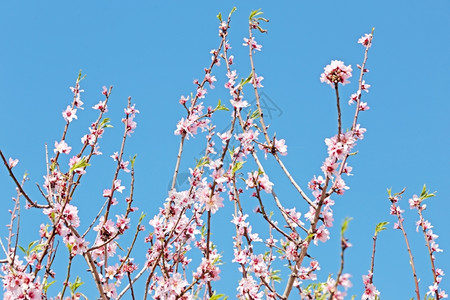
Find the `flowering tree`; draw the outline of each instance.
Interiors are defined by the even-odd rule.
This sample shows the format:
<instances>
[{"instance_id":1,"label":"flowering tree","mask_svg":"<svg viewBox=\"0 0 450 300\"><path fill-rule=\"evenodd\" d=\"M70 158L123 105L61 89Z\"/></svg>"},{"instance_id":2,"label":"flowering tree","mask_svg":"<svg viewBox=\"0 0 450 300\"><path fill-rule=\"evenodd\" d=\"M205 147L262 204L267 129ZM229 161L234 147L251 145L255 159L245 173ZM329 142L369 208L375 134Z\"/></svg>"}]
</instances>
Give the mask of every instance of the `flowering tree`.
<instances>
[{"instance_id":1,"label":"flowering tree","mask_svg":"<svg viewBox=\"0 0 450 300\"><path fill-rule=\"evenodd\" d=\"M1 158L17 188L6 240L0 240L5 257L2 261L4 299L74 299L87 298L80 288L83 279L73 272L72 263L82 257L97 288L96 297L103 299L137 298L139 294L156 299L218 299L226 297L216 292L220 282L221 253L214 241L212 219L227 197L235 209L230 221L235 227L233 262L241 275L236 282L237 299L285 299L296 297L303 299L345 299L352 275L344 272L344 253L351 245L344 235L351 219L344 220L341 229L340 269L323 283L316 280L321 264L309 254L309 249L329 240L333 219L334 198L343 195L349 188L344 180L352 171L350 163L354 156L357 142L363 140L366 130L358 122L359 113L369 110L368 103L362 101L363 91L368 93L370 85L365 82L366 66L374 32L365 35L357 41L362 46L363 60L357 67L357 85L347 104L354 106L354 116L346 123L341 114L340 85L348 84L355 70L341 61L334 60L324 68L319 81L330 85L337 109L336 135L325 139L328 154L321 167L321 172L307 183L308 192L292 175L282 159L287 153L287 144L270 131L260 100L263 77L257 74L254 56L263 49L257 41L257 34L267 32L263 25L268 21L258 9L250 13L248 35L243 38L243 46L248 47L250 71L241 77L234 68L234 59L228 37L233 9L225 19L219 13L219 44L211 53L211 61L202 79L194 81L195 90L189 96L181 96L179 102L187 113L176 125L175 134L181 138L168 196L156 215L150 217L148 231L143 225L145 214L138 215L133 205L136 156L125 161L125 144L137 126L135 119L139 111L129 98L124 111L121 149L111 155L115 165L110 184L101 195L104 200L93 220L80 222L78 211L92 208L76 200L76 191L93 163L93 158L100 155L100 138L112 124L106 116L113 87L104 87L101 92L103 99L91 107L99 113L81 139L81 145L69 145L66 138L71 124L83 108L81 83L84 78L80 72L72 89L73 101L61 112L65 122L61 137L46 153L45 181L39 188L43 200L31 199L25 189L26 175L21 180L13 170L19 160L7 157L0 151ZM430 257L433 281L425 297L436 299L447 298L447 294L438 287L445 272L435 266L435 254L441 252L431 225L423 216L426 206L422 201L435 195L424 188L420 196L414 195L409 201L411 209L418 210L417 229L423 232ZM189 189L176 190L184 145L191 137L200 136L200 131L206 133L205 150L202 156L190 170ZM22 198L27 207L47 216L47 223L40 224L39 237L25 249L19 240ZM294 207L286 206L276 192L276 186L260 155L277 163L296 191L301 202ZM228 81L223 84L229 94L229 102L206 107L207 89L213 89L217 81L214 70L223 64ZM376 226L370 269L363 277L361 299L378 299L380 294L374 284L374 261L377 236L388 224L384 221ZM417 299L421 299L412 253L403 224L402 211L397 204L404 191L393 195L389 190L391 213L399 218L394 228L402 230L410 257ZM229 130L217 132L213 116L225 111L230 114ZM64 251L68 253L66 274L54 273L55 256ZM254 199L259 205L251 212L244 203L245 199ZM131 235L131 242L126 246L119 246L118 239L124 235ZM146 242L147 253L135 253L135 244ZM251 213L258 215L263 225L251 224L248 218ZM252 93L257 100L254 107L247 100ZM122 184L123 176L130 176L129 187ZM137 291L137 280L143 281L144 291ZM132 228L130 219L135 219L137 224ZM57 286L55 295L49 294Z\"/></svg>"}]
</instances>

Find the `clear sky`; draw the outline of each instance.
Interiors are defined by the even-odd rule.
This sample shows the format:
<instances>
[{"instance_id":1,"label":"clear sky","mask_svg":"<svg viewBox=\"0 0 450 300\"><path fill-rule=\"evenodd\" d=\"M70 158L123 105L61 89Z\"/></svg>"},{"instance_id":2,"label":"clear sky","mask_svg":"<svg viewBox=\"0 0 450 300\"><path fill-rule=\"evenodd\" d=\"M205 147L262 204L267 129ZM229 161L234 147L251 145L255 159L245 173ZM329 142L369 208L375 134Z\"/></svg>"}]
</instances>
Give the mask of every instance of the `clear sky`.
<instances>
[{"instance_id":1,"label":"clear sky","mask_svg":"<svg viewBox=\"0 0 450 300\"><path fill-rule=\"evenodd\" d=\"M96 115L90 108L100 100L101 86L113 85L109 116L115 126L101 140L105 156L95 161L76 200L77 206L91 211L102 203L101 191L110 185L114 166L108 156L119 149L121 130L120 121L127 97L131 96L141 113L137 118L138 128L127 145L126 156L138 154L136 170L136 205L147 214L146 223L167 196L167 190L175 163L179 137L172 135L177 122L186 113L178 103L180 96L194 91L193 79L203 77L203 70L210 62L210 51L219 43L217 13L227 14L233 6L238 6L230 30L230 41L239 75L246 76L250 71L247 49L242 46L242 38L248 36L248 16L251 10L261 8L270 22L266 26L268 33L256 36L263 49L256 56L257 74L264 76L263 91L272 115L268 117L271 131L287 141L289 155L283 159L294 176L304 188L313 175L321 175L320 166L326 156L324 139L336 133L334 91L318 79L324 67L333 59L342 60L354 68L362 62L363 48L355 41L375 26L374 43L369 53L367 81L372 87L364 97L371 109L361 115L360 122L369 131L357 147L359 154L351 158L354 176L347 180L351 189L342 197L335 197L335 224L330 242L310 250L322 263L321 280L339 269L339 225L346 216L353 217L347 235L353 246L347 251L345 271L353 275L353 287L348 294L361 295L363 287L361 277L369 269L372 239L375 223L389 221L389 230L379 234L374 281L384 299L409 299L414 296L413 281L401 232L391 229L395 219L390 215L386 189L390 187L395 191L407 188L401 207L406 210L405 218L418 268L422 295L433 281L423 237L415 231L416 214L409 210L407 200L425 184L438 195L428 201L427 218L431 220L440 245L444 252L436 255L437 265L450 275L450 233L448 220L450 211L449 158L450 107L448 94L450 58L450 2L446 0L434 1L323 1L93 1L3 1L0 5L0 92L2 128L0 132L0 149L7 155L21 160L15 172L28 172L30 179L25 188L34 199L41 199L35 183L42 184L45 171L45 144L51 145L60 138L64 124L61 113L71 101L70 89L80 69L88 76L82 81L84 109L72 125L68 140L76 147L80 146L79 140ZM234 298L237 266L231 263L231 203L225 201L226 207L218 214L213 239L224 253L223 280L216 284L217 290ZM269 158L266 165L272 169L275 186L286 203L305 213L305 207L287 181L280 175L279 169ZM0 169L1 223L7 225L14 187L4 167ZM204 137L200 135L187 142L180 174L185 175L204 146ZM36 211L25 211L21 244L27 245L36 235L42 218ZM213 71L220 81L204 102L215 106L218 98L227 99L228 93L223 87L225 70L223 66ZM344 123L349 125L352 111L346 104L349 95L357 89L357 79L355 75L342 90ZM97 294L88 283L82 292L93 298ZM450 293L450 279L445 275L441 287ZM82 227L89 224L89 213L82 212ZM83 265L80 270L86 280L91 280ZM134 253L145 252L144 246L139 246ZM1 236L5 237L7 229L2 225Z\"/></svg>"}]
</instances>

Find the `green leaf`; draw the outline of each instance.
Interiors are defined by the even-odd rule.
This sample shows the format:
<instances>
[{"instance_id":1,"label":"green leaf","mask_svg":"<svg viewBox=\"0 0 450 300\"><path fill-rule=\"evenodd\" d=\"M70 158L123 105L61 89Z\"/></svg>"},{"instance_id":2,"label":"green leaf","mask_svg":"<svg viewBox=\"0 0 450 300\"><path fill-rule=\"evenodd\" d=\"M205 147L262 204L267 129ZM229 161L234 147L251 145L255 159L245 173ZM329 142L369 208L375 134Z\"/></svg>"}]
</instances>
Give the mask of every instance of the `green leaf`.
<instances>
[{"instance_id":1,"label":"green leaf","mask_svg":"<svg viewBox=\"0 0 450 300\"><path fill-rule=\"evenodd\" d=\"M275 270L271 272L270 277L273 281L277 282L281 282L281 278L278 274L282 271L278 270Z\"/></svg>"},{"instance_id":2,"label":"green leaf","mask_svg":"<svg viewBox=\"0 0 450 300\"><path fill-rule=\"evenodd\" d=\"M238 9L235 7L233 7L229 14L229 17L231 17L231 15Z\"/></svg>"},{"instance_id":3,"label":"green leaf","mask_svg":"<svg viewBox=\"0 0 450 300\"><path fill-rule=\"evenodd\" d=\"M26 254L28 255L32 252L31 250L34 245L38 243L38 241L35 241L31 242L28 246L28 250L27 248Z\"/></svg>"},{"instance_id":4,"label":"green leaf","mask_svg":"<svg viewBox=\"0 0 450 300\"><path fill-rule=\"evenodd\" d=\"M219 98L218 103L215 109L214 109L215 111L222 110L229 111L229 109L223 105L222 106L221 101Z\"/></svg>"},{"instance_id":5,"label":"green leaf","mask_svg":"<svg viewBox=\"0 0 450 300\"><path fill-rule=\"evenodd\" d=\"M91 165L86 162L86 157L83 157L83 158L72 166L69 172L71 173L75 170L79 168L84 168Z\"/></svg>"},{"instance_id":6,"label":"green leaf","mask_svg":"<svg viewBox=\"0 0 450 300\"><path fill-rule=\"evenodd\" d=\"M232 149L230 149L228 150L231 160L233 160L234 151L235 149L233 145Z\"/></svg>"},{"instance_id":7,"label":"green leaf","mask_svg":"<svg viewBox=\"0 0 450 300\"><path fill-rule=\"evenodd\" d=\"M198 160L196 160L196 168L198 168L207 164L209 161L208 157L202 157Z\"/></svg>"},{"instance_id":8,"label":"green leaf","mask_svg":"<svg viewBox=\"0 0 450 300\"><path fill-rule=\"evenodd\" d=\"M210 300L215 300L220 299L226 296L224 294L220 294L216 295L215 291L214 293L210 298Z\"/></svg>"},{"instance_id":9,"label":"green leaf","mask_svg":"<svg viewBox=\"0 0 450 300\"><path fill-rule=\"evenodd\" d=\"M56 282L56 280L54 280L48 283L46 282L46 278L43 283L43 289L46 294L48 289L48 288Z\"/></svg>"},{"instance_id":10,"label":"green leaf","mask_svg":"<svg viewBox=\"0 0 450 300\"><path fill-rule=\"evenodd\" d=\"M111 122L110 121L110 118L104 118L100 124L98 126L99 129L108 128L112 128L113 126L107 123Z\"/></svg>"},{"instance_id":11,"label":"green leaf","mask_svg":"<svg viewBox=\"0 0 450 300\"><path fill-rule=\"evenodd\" d=\"M19 249L25 254L28 253L26 251L22 246L18 245Z\"/></svg>"},{"instance_id":12,"label":"green leaf","mask_svg":"<svg viewBox=\"0 0 450 300\"><path fill-rule=\"evenodd\" d=\"M391 193L392 188L388 188L390 189L387 189L388 194L389 198L390 198L392 194Z\"/></svg>"},{"instance_id":13,"label":"green leaf","mask_svg":"<svg viewBox=\"0 0 450 300\"><path fill-rule=\"evenodd\" d=\"M134 168L135 161L137 156L137 155L136 153L133 157L133 158L130 159L131 163L131 167Z\"/></svg>"},{"instance_id":14,"label":"green leaf","mask_svg":"<svg viewBox=\"0 0 450 300\"><path fill-rule=\"evenodd\" d=\"M220 12L219 12L217 16L216 16L221 23L222 21L222 16Z\"/></svg>"},{"instance_id":15,"label":"green leaf","mask_svg":"<svg viewBox=\"0 0 450 300\"><path fill-rule=\"evenodd\" d=\"M260 10L262 9L260 9L252 11L249 17L250 22L254 17L255 17L264 13Z\"/></svg>"},{"instance_id":16,"label":"green leaf","mask_svg":"<svg viewBox=\"0 0 450 300\"><path fill-rule=\"evenodd\" d=\"M241 81L240 86L242 86L242 87L249 82L250 82L253 76L253 72L251 72L249 76L244 80L243 78Z\"/></svg>"},{"instance_id":17,"label":"green leaf","mask_svg":"<svg viewBox=\"0 0 450 300\"><path fill-rule=\"evenodd\" d=\"M434 193L430 193L430 192L426 190L426 185L424 184L420 197L421 201L422 200L436 196L435 195L435 191Z\"/></svg>"},{"instance_id":18,"label":"green leaf","mask_svg":"<svg viewBox=\"0 0 450 300\"><path fill-rule=\"evenodd\" d=\"M37 245L33 247L30 251L30 253L39 251L43 249L44 248L44 244L37 244Z\"/></svg>"},{"instance_id":19,"label":"green leaf","mask_svg":"<svg viewBox=\"0 0 450 300\"><path fill-rule=\"evenodd\" d=\"M387 229L386 226L387 224L388 226L389 222L381 222L377 224L375 230L375 234L376 236L379 232Z\"/></svg>"},{"instance_id":20,"label":"green leaf","mask_svg":"<svg viewBox=\"0 0 450 300\"><path fill-rule=\"evenodd\" d=\"M346 217L344 220L343 224L342 222L341 231L341 235L342 237L348 228L348 225L349 223L353 218Z\"/></svg>"},{"instance_id":21,"label":"green leaf","mask_svg":"<svg viewBox=\"0 0 450 300\"><path fill-rule=\"evenodd\" d=\"M242 170L243 164L246 162L244 161L240 161L242 162L238 162L233 166L232 173L234 175L236 171L240 170L241 168Z\"/></svg>"},{"instance_id":22,"label":"green leaf","mask_svg":"<svg viewBox=\"0 0 450 300\"><path fill-rule=\"evenodd\" d=\"M80 68L79 73L77 78L77 82L79 82L81 79L82 74L82 70Z\"/></svg>"},{"instance_id":23,"label":"green leaf","mask_svg":"<svg viewBox=\"0 0 450 300\"><path fill-rule=\"evenodd\" d=\"M250 118L252 119L256 119L260 117L260 114L258 109L256 110L251 114Z\"/></svg>"},{"instance_id":24,"label":"green leaf","mask_svg":"<svg viewBox=\"0 0 450 300\"><path fill-rule=\"evenodd\" d=\"M142 212L140 218L139 217L139 222L138 223L140 224L144 218L145 218L146 214Z\"/></svg>"},{"instance_id":25,"label":"green leaf","mask_svg":"<svg viewBox=\"0 0 450 300\"><path fill-rule=\"evenodd\" d=\"M69 283L70 291L71 289L72 295L73 295L80 286L84 284L84 282L82 282L79 276L77 276L74 283Z\"/></svg>"}]
</instances>

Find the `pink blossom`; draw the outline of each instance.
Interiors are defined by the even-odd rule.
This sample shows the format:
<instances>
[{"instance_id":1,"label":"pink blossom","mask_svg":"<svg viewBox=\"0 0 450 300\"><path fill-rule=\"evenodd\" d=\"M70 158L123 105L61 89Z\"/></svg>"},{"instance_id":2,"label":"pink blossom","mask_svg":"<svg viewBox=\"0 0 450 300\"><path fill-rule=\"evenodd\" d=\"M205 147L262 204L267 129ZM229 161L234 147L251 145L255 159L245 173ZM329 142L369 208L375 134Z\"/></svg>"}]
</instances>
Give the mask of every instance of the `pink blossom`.
<instances>
[{"instance_id":1,"label":"pink blossom","mask_svg":"<svg viewBox=\"0 0 450 300\"><path fill-rule=\"evenodd\" d=\"M244 108L250 106L247 101L241 101L241 99L236 99L238 100L233 99L231 100L230 101L230 102L233 106L235 108Z\"/></svg>"},{"instance_id":2,"label":"pink blossom","mask_svg":"<svg viewBox=\"0 0 450 300\"><path fill-rule=\"evenodd\" d=\"M361 37L358 41L358 43L362 44L364 47L369 48L371 47L372 38L373 38L372 34L365 34L365 35Z\"/></svg>"},{"instance_id":3,"label":"pink blossom","mask_svg":"<svg viewBox=\"0 0 450 300\"><path fill-rule=\"evenodd\" d=\"M414 196L410 199L409 200L410 207L411 209L416 208L420 208L421 200L417 195L412 195Z\"/></svg>"},{"instance_id":4,"label":"pink blossom","mask_svg":"<svg viewBox=\"0 0 450 300\"><path fill-rule=\"evenodd\" d=\"M114 154L110 156L114 161L117 161L119 158L118 152L114 152Z\"/></svg>"},{"instance_id":5,"label":"pink blossom","mask_svg":"<svg viewBox=\"0 0 450 300\"><path fill-rule=\"evenodd\" d=\"M117 215L116 216L117 220L116 225L120 234L123 234L129 227L130 220L129 218L125 218L122 214L121 216Z\"/></svg>"},{"instance_id":6,"label":"pink blossom","mask_svg":"<svg viewBox=\"0 0 450 300\"><path fill-rule=\"evenodd\" d=\"M102 101L98 101L100 102L92 107L92 108L96 110L100 110L102 112L106 112L108 111L107 107L106 100Z\"/></svg>"},{"instance_id":7,"label":"pink blossom","mask_svg":"<svg viewBox=\"0 0 450 300\"><path fill-rule=\"evenodd\" d=\"M350 82L347 79L353 75L351 74L352 70L351 65L345 66L343 62L338 60L332 60L331 63L324 68L324 73L322 73L320 78L321 82L329 84L330 86L334 88L336 83L340 83L344 85Z\"/></svg>"},{"instance_id":8,"label":"pink blossom","mask_svg":"<svg viewBox=\"0 0 450 300\"><path fill-rule=\"evenodd\" d=\"M370 109L370 108L367 103L368 102L360 102L359 110L362 111L366 111Z\"/></svg>"},{"instance_id":9,"label":"pink blossom","mask_svg":"<svg viewBox=\"0 0 450 300\"><path fill-rule=\"evenodd\" d=\"M264 87L261 83L261 81L265 78L261 76L258 77L255 73L254 75L251 79L251 83L258 88L260 88Z\"/></svg>"},{"instance_id":10,"label":"pink blossom","mask_svg":"<svg viewBox=\"0 0 450 300\"><path fill-rule=\"evenodd\" d=\"M353 286L350 280L351 274L345 273L344 274L343 273L339 279L339 285L343 286L346 290L347 289Z\"/></svg>"},{"instance_id":11,"label":"pink blossom","mask_svg":"<svg viewBox=\"0 0 450 300\"><path fill-rule=\"evenodd\" d=\"M188 101L189 101L189 96L185 97L186 96L181 96L179 102L182 106L183 105Z\"/></svg>"},{"instance_id":12,"label":"pink blossom","mask_svg":"<svg viewBox=\"0 0 450 300\"><path fill-rule=\"evenodd\" d=\"M108 297L110 299L116 299L117 297L118 296L116 291L116 287L114 283L110 283L106 284L107 283L103 284L103 288L105 293Z\"/></svg>"},{"instance_id":13,"label":"pink blossom","mask_svg":"<svg viewBox=\"0 0 450 300\"><path fill-rule=\"evenodd\" d=\"M120 179L116 179L114 182L114 189L121 193L122 193L122 192L125 188L126 187L121 185L121 181Z\"/></svg>"},{"instance_id":14,"label":"pink blossom","mask_svg":"<svg viewBox=\"0 0 450 300\"><path fill-rule=\"evenodd\" d=\"M254 37L249 38L251 39L244 38L244 42L246 42L242 44L245 46L249 45L253 51L254 50L261 51L262 45L257 44L257 43L254 39Z\"/></svg>"},{"instance_id":15,"label":"pink blossom","mask_svg":"<svg viewBox=\"0 0 450 300\"><path fill-rule=\"evenodd\" d=\"M228 26L227 22L226 21L222 21L219 26L219 29L223 32L227 30Z\"/></svg>"},{"instance_id":16,"label":"pink blossom","mask_svg":"<svg viewBox=\"0 0 450 300\"><path fill-rule=\"evenodd\" d=\"M107 96L108 91L106 86L103 86L102 89L102 94L106 96Z\"/></svg>"},{"instance_id":17,"label":"pink blossom","mask_svg":"<svg viewBox=\"0 0 450 300\"><path fill-rule=\"evenodd\" d=\"M200 99L205 98L205 94L207 93L206 89L202 88L198 88L197 91L196 95L198 99L199 98Z\"/></svg>"},{"instance_id":18,"label":"pink blossom","mask_svg":"<svg viewBox=\"0 0 450 300\"><path fill-rule=\"evenodd\" d=\"M129 161L121 161L120 166L120 170L121 168L124 172L128 173L131 171L127 168L129 164Z\"/></svg>"},{"instance_id":19,"label":"pink blossom","mask_svg":"<svg viewBox=\"0 0 450 300\"><path fill-rule=\"evenodd\" d=\"M365 290L364 293L361 298L363 300L367 299L370 300L375 300L377 295L381 294L379 292L373 284L370 283L365 286Z\"/></svg>"},{"instance_id":20,"label":"pink blossom","mask_svg":"<svg viewBox=\"0 0 450 300\"><path fill-rule=\"evenodd\" d=\"M133 132L134 134L134 130L137 126L137 124L134 120L134 115L131 115L127 118L123 118L122 121L126 126L127 128L127 136L130 136Z\"/></svg>"},{"instance_id":21,"label":"pink blossom","mask_svg":"<svg viewBox=\"0 0 450 300\"><path fill-rule=\"evenodd\" d=\"M219 208L224 207L223 200L225 200L221 197L220 197L218 193L214 193L211 197L209 194L209 190L208 192L205 196L205 193L200 199L200 200L205 206L206 210L211 212L212 214L216 213Z\"/></svg>"},{"instance_id":22,"label":"pink blossom","mask_svg":"<svg viewBox=\"0 0 450 300\"><path fill-rule=\"evenodd\" d=\"M55 146L54 153L60 153L69 154L72 148L73 147L69 147L65 141L61 141L59 144L56 140L55 142Z\"/></svg>"},{"instance_id":23,"label":"pink blossom","mask_svg":"<svg viewBox=\"0 0 450 300\"><path fill-rule=\"evenodd\" d=\"M77 109L73 109L69 106L67 106L66 110L62 112L62 115L65 121L71 123L73 119L77 119L77 117L76 113Z\"/></svg>"},{"instance_id":24,"label":"pink blossom","mask_svg":"<svg viewBox=\"0 0 450 300\"><path fill-rule=\"evenodd\" d=\"M360 124L357 124L353 131L353 133L358 139L362 140L364 138L364 134L367 130L364 128L360 128Z\"/></svg>"},{"instance_id":25,"label":"pink blossom","mask_svg":"<svg viewBox=\"0 0 450 300\"><path fill-rule=\"evenodd\" d=\"M76 228L80 226L80 220L78 216L78 208L75 206L68 204L66 204L63 213L62 211L62 215L65 221L70 225ZM60 205L58 203L57 207L58 211L60 209Z\"/></svg>"},{"instance_id":26,"label":"pink blossom","mask_svg":"<svg viewBox=\"0 0 450 300\"><path fill-rule=\"evenodd\" d=\"M280 153L283 156L287 155L287 146L284 139L278 140L276 138L275 143L275 147L276 151Z\"/></svg>"},{"instance_id":27,"label":"pink blossom","mask_svg":"<svg viewBox=\"0 0 450 300\"><path fill-rule=\"evenodd\" d=\"M369 92L368 89L372 86L370 85L365 83L364 79L361 84L361 90L363 90L367 92Z\"/></svg>"},{"instance_id":28,"label":"pink blossom","mask_svg":"<svg viewBox=\"0 0 450 300\"><path fill-rule=\"evenodd\" d=\"M223 144L227 144L225 143L231 138L231 134L232 135L230 130L226 132L225 132L221 134L222 133L217 133L217 136L221 139Z\"/></svg>"},{"instance_id":29,"label":"pink blossom","mask_svg":"<svg viewBox=\"0 0 450 300\"><path fill-rule=\"evenodd\" d=\"M73 156L71 159L70 157L69 166L71 168L77 163L82 160L81 159L81 158L77 156ZM85 172L84 167L80 167L73 170L76 174L77 173L81 175L86 173L86 170Z\"/></svg>"},{"instance_id":30,"label":"pink blossom","mask_svg":"<svg viewBox=\"0 0 450 300\"><path fill-rule=\"evenodd\" d=\"M350 105L357 102L359 98L360 94L360 93L359 89L357 93L353 93L351 96L349 101L348 102L349 106Z\"/></svg>"},{"instance_id":31,"label":"pink blossom","mask_svg":"<svg viewBox=\"0 0 450 300\"><path fill-rule=\"evenodd\" d=\"M322 170L326 176L326 177L330 178L334 175L337 175L337 172L338 164L335 159L329 157L329 158L326 159L321 168Z\"/></svg>"},{"instance_id":32,"label":"pink blossom","mask_svg":"<svg viewBox=\"0 0 450 300\"><path fill-rule=\"evenodd\" d=\"M323 177L322 176L318 176L317 179L315 175L314 177L308 184L308 188L311 190L317 190L321 185L325 183L325 181Z\"/></svg>"},{"instance_id":33,"label":"pink blossom","mask_svg":"<svg viewBox=\"0 0 450 300\"><path fill-rule=\"evenodd\" d=\"M272 192L272 186L275 185L271 182L266 174L263 174L261 178L261 175L258 180L259 185L265 192L270 193Z\"/></svg>"},{"instance_id":34,"label":"pink blossom","mask_svg":"<svg viewBox=\"0 0 450 300\"><path fill-rule=\"evenodd\" d=\"M210 253L210 257L209 259L203 258L201 263L196 272L193 274L194 278L200 279L203 282L216 281L220 279L219 272L220 274L220 270L214 263L214 262L217 256L217 254Z\"/></svg>"},{"instance_id":35,"label":"pink blossom","mask_svg":"<svg viewBox=\"0 0 450 300\"><path fill-rule=\"evenodd\" d=\"M140 113L140 111L139 110L135 108L135 104L132 105L132 106L125 108L124 109L125 114L128 115L134 115L138 113ZM134 116L133 117L134 119Z\"/></svg>"},{"instance_id":36,"label":"pink blossom","mask_svg":"<svg viewBox=\"0 0 450 300\"><path fill-rule=\"evenodd\" d=\"M12 159L10 156L9 159L9 167L10 169L14 168L18 163L20 161L17 159Z\"/></svg>"},{"instance_id":37,"label":"pink blossom","mask_svg":"<svg viewBox=\"0 0 450 300\"><path fill-rule=\"evenodd\" d=\"M103 197L111 197L111 190L109 189L104 189L103 193Z\"/></svg>"},{"instance_id":38,"label":"pink blossom","mask_svg":"<svg viewBox=\"0 0 450 300\"><path fill-rule=\"evenodd\" d=\"M232 55L230 56L229 56L228 60L228 64L231 65L233 64L234 56Z\"/></svg>"},{"instance_id":39,"label":"pink blossom","mask_svg":"<svg viewBox=\"0 0 450 300\"><path fill-rule=\"evenodd\" d=\"M217 81L215 77L216 76L211 76L208 72L205 76L205 80L209 83L211 89L214 89L214 87L213 83L216 81Z\"/></svg>"},{"instance_id":40,"label":"pink blossom","mask_svg":"<svg viewBox=\"0 0 450 300\"><path fill-rule=\"evenodd\" d=\"M317 230L315 235L314 238L314 244L317 245L318 245L318 241L325 242L329 239L330 239L329 234L328 228L327 230L324 225L321 225Z\"/></svg>"}]
</instances>

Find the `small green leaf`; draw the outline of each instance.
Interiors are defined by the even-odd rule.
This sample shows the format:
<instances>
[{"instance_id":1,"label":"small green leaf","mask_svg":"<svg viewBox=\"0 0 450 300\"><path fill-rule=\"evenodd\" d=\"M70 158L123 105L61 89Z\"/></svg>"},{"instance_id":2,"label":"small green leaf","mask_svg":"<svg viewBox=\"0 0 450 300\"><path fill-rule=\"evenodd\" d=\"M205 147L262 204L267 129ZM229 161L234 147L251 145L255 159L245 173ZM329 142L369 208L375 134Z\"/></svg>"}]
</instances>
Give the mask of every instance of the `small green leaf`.
<instances>
[{"instance_id":1,"label":"small green leaf","mask_svg":"<svg viewBox=\"0 0 450 300\"><path fill-rule=\"evenodd\" d=\"M344 220L343 224L342 222L341 231L341 235L342 237L348 228L348 225L349 223L353 218L346 217Z\"/></svg>"},{"instance_id":2,"label":"small green leaf","mask_svg":"<svg viewBox=\"0 0 450 300\"><path fill-rule=\"evenodd\" d=\"M435 191L434 193L430 193L430 192L426 190L426 185L424 184L420 197L421 201L422 200L436 196L435 195Z\"/></svg>"},{"instance_id":3,"label":"small green leaf","mask_svg":"<svg viewBox=\"0 0 450 300\"><path fill-rule=\"evenodd\" d=\"M28 248L26 253L28 256L31 252L32 247L36 244L38 243L38 241L35 241L31 242L28 246Z\"/></svg>"},{"instance_id":4,"label":"small green leaf","mask_svg":"<svg viewBox=\"0 0 450 300\"><path fill-rule=\"evenodd\" d=\"M219 98L218 103L215 109L214 109L215 111L222 110L229 111L229 109L223 105L222 106L221 101Z\"/></svg>"},{"instance_id":5,"label":"small green leaf","mask_svg":"<svg viewBox=\"0 0 450 300\"><path fill-rule=\"evenodd\" d=\"M222 16L220 12L219 12L217 16L216 16L221 23L222 21Z\"/></svg>"},{"instance_id":6,"label":"small green leaf","mask_svg":"<svg viewBox=\"0 0 450 300\"><path fill-rule=\"evenodd\" d=\"M379 232L387 229L386 226L387 224L388 226L389 222L381 222L377 224L375 230L375 234L376 236Z\"/></svg>"},{"instance_id":7,"label":"small green leaf","mask_svg":"<svg viewBox=\"0 0 450 300\"><path fill-rule=\"evenodd\" d=\"M387 190L389 198L391 198L391 192L392 188L391 188L387 189Z\"/></svg>"},{"instance_id":8,"label":"small green leaf","mask_svg":"<svg viewBox=\"0 0 450 300\"><path fill-rule=\"evenodd\" d=\"M260 9L252 11L249 17L250 22L254 17L255 17L264 13L260 11L262 10Z\"/></svg>"},{"instance_id":9,"label":"small green leaf","mask_svg":"<svg viewBox=\"0 0 450 300\"><path fill-rule=\"evenodd\" d=\"M140 224L144 218L145 218L146 214L142 212L140 218L139 217L139 222L138 223Z\"/></svg>"},{"instance_id":10,"label":"small green leaf","mask_svg":"<svg viewBox=\"0 0 450 300\"><path fill-rule=\"evenodd\" d=\"M48 283L46 282L46 278L43 284L43 289L46 294L48 289L48 288L56 282L56 280L54 280Z\"/></svg>"},{"instance_id":11,"label":"small green leaf","mask_svg":"<svg viewBox=\"0 0 450 300\"><path fill-rule=\"evenodd\" d=\"M86 162L86 157L83 157L83 158L72 166L69 172L71 173L75 170L79 168L84 168L91 165Z\"/></svg>"},{"instance_id":12,"label":"small green leaf","mask_svg":"<svg viewBox=\"0 0 450 300\"><path fill-rule=\"evenodd\" d=\"M256 110L251 114L250 118L253 119L258 119L260 116L259 110L258 109Z\"/></svg>"},{"instance_id":13,"label":"small green leaf","mask_svg":"<svg viewBox=\"0 0 450 300\"><path fill-rule=\"evenodd\" d=\"M136 153L133 157L133 158L130 159L131 163L131 167L134 168L135 161L137 156L137 155Z\"/></svg>"},{"instance_id":14,"label":"small green leaf","mask_svg":"<svg viewBox=\"0 0 450 300\"><path fill-rule=\"evenodd\" d=\"M241 85L242 87L249 82L250 82L253 76L253 72L251 72L249 76L244 80L243 78L241 81L240 87Z\"/></svg>"},{"instance_id":15,"label":"small green leaf","mask_svg":"<svg viewBox=\"0 0 450 300\"><path fill-rule=\"evenodd\" d=\"M217 300L223 298L221 297L225 297L225 296L224 294L220 294L216 295L215 291L214 293L210 298L210 300Z\"/></svg>"},{"instance_id":16,"label":"small green leaf","mask_svg":"<svg viewBox=\"0 0 450 300\"><path fill-rule=\"evenodd\" d=\"M85 283L83 282L82 282L79 276L77 276L75 281L74 283L70 285L70 290L71 288L72 293L75 293L78 288Z\"/></svg>"},{"instance_id":17,"label":"small green leaf","mask_svg":"<svg viewBox=\"0 0 450 300\"><path fill-rule=\"evenodd\" d=\"M30 251L30 253L39 251L43 249L44 248L44 244L37 244L37 245L33 247Z\"/></svg>"},{"instance_id":18,"label":"small green leaf","mask_svg":"<svg viewBox=\"0 0 450 300\"><path fill-rule=\"evenodd\" d=\"M235 7L233 7L229 14L229 17L231 17L231 15L238 9Z\"/></svg>"},{"instance_id":19,"label":"small green leaf","mask_svg":"<svg viewBox=\"0 0 450 300\"><path fill-rule=\"evenodd\" d=\"M113 126L108 124L110 120L110 118L105 118L99 123L101 124L98 124L97 128L101 128L100 129L108 127L113 127Z\"/></svg>"},{"instance_id":20,"label":"small green leaf","mask_svg":"<svg viewBox=\"0 0 450 300\"><path fill-rule=\"evenodd\" d=\"M18 245L18 247L24 254L28 253L26 251L22 246Z\"/></svg>"},{"instance_id":21,"label":"small green leaf","mask_svg":"<svg viewBox=\"0 0 450 300\"><path fill-rule=\"evenodd\" d=\"M236 171L240 170L241 168L242 170L243 164L246 162L244 161L240 161L242 162L238 162L233 166L232 173L234 175Z\"/></svg>"},{"instance_id":22,"label":"small green leaf","mask_svg":"<svg viewBox=\"0 0 450 300\"><path fill-rule=\"evenodd\" d=\"M426 189L426 185L424 184L420 197L421 198L425 197L427 194Z\"/></svg>"},{"instance_id":23,"label":"small green leaf","mask_svg":"<svg viewBox=\"0 0 450 300\"><path fill-rule=\"evenodd\" d=\"M82 70L80 68L79 73L77 78L77 82L79 82L81 79L82 74Z\"/></svg>"},{"instance_id":24,"label":"small green leaf","mask_svg":"<svg viewBox=\"0 0 450 300\"><path fill-rule=\"evenodd\" d=\"M198 168L207 164L209 161L208 157L202 157L198 160L196 160L196 168Z\"/></svg>"}]
</instances>

